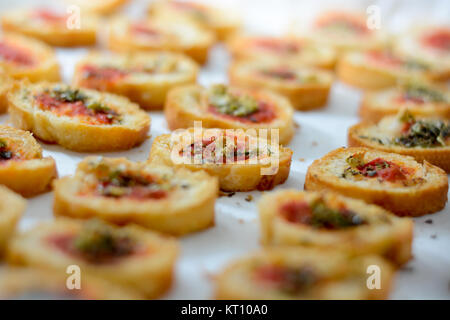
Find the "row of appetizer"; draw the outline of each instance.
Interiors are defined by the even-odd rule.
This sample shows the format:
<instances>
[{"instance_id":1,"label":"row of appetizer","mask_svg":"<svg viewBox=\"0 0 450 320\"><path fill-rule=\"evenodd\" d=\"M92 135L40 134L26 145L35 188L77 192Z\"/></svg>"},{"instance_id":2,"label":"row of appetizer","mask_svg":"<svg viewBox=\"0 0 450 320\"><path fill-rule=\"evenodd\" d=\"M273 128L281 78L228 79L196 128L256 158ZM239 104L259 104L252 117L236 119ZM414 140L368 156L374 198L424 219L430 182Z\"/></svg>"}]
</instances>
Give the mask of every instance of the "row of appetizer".
<instances>
[{"instance_id":1,"label":"row of appetizer","mask_svg":"<svg viewBox=\"0 0 450 320\"><path fill-rule=\"evenodd\" d=\"M3 29L14 32L3 35L0 48L3 77L0 102L14 127L0 126L0 183L10 188L2 191L0 230L1 250L10 266L28 266L32 269L5 268L0 276L0 291L7 297L20 297L37 291L45 294L95 299L157 298L170 287L178 250L176 240L160 234L182 235L214 225L214 206L220 190L232 192L270 189L285 182L289 175L293 151L285 146L295 134L294 110L309 110L326 105L335 65L338 78L364 89L387 89L367 93L360 108L362 123L349 129L349 148L336 149L312 164L307 171L304 191L289 190L266 193L259 202L261 239L265 249L231 264L216 280L216 297L230 299L281 298L352 299L387 298L394 270L411 259L412 219L398 216L418 216L442 210L447 200L449 160L449 91L437 82L448 78L448 29L428 28L404 38L421 48L404 52L378 31L368 29L360 16L347 13L329 13L319 18L308 37L230 36L238 27L222 28L216 25L226 14L207 7L176 1L155 4L150 11L154 19L137 23L123 18L112 19L108 47L123 53L109 54L94 52L77 64L73 86L59 83L59 68L51 49L41 42L16 34L20 33L58 45L93 44L95 37L75 36L81 29L60 28L67 20L43 11L6 16L2 19ZM92 152L129 149L147 140L151 117L141 109L163 109L170 130L185 129L182 141L179 130L155 138L147 162L136 163L123 159L89 157L80 162L75 175L58 179L55 160L42 156L42 149L33 137L77 151ZM186 26L225 40L235 60L229 70L231 86L219 85L204 88L195 84L199 66L190 58L204 63L211 42L197 46L190 42L204 39ZM14 233L15 227L25 207L25 200L13 191L27 197L49 190L54 190L54 214L62 217L24 232ZM88 276L83 291L68 291L65 286L66 267L77 264ZM370 290L367 285L367 267L374 265L381 269L381 290ZM280 146L269 131L267 137L255 136L258 129L275 129ZM194 129L195 121L202 121L201 135ZM408 55L427 51L419 57ZM92 39L80 44L77 39Z\"/></svg>"}]
</instances>

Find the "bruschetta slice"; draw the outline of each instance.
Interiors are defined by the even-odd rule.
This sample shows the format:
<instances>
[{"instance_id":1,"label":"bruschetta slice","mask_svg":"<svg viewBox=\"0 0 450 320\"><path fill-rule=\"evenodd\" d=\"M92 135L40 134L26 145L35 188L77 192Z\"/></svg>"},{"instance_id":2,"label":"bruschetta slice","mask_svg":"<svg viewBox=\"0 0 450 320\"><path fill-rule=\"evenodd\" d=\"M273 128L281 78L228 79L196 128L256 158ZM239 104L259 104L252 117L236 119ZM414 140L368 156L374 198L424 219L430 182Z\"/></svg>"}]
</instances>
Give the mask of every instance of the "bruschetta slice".
<instances>
[{"instance_id":1,"label":"bruschetta slice","mask_svg":"<svg viewBox=\"0 0 450 320\"><path fill-rule=\"evenodd\" d=\"M447 200L448 180L445 171L425 161L422 165L411 157L360 147L353 148L340 148L330 152L322 158L314 161L307 171L305 182L305 190L312 191L330 190L349 197L361 199L369 203L376 204L400 216L419 216L436 212L444 208Z\"/></svg>"},{"instance_id":2,"label":"bruschetta slice","mask_svg":"<svg viewBox=\"0 0 450 320\"><path fill-rule=\"evenodd\" d=\"M111 21L109 31L109 48L114 51L123 52L150 51L172 51L186 54L196 61L201 64L205 63L208 57L208 51L215 41L215 37L213 33L189 21L170 18L157 18L149 20L139 20L133 21L123 17L117 17Z\"/></svg>"},{"instance_id":3,"label":"bruschetta slice","mask_svg":"<svg viewBox=\"0 0 450 320\"><path fill-rule=\"evenodd\" d=\"M437 118L415 118L407 109L402 111L397 115L383 118L378 124L364 123L360 123L351 127L348 132L348 145L351 147L365 147L383 151L412 156L419 162L426 161L443 169L447 172L450 172L450 121Z\"/></svg>"},{"instance_id":4,"label":"bruschetta slice","mask_svg":"<svg viewBox=\"0 0 450 320\"><path fill-rule=\"evenodd\" d=\"M0 257L3 257L5 250L10 239L13 235L15 231L17 224L26 208L26 200L19 195L13 192L6 187L0 184Z\"/></svg>"},{"instance_id":5,"label":"bruschetta slice","mask_svg":"<svg viewBox=\"0 0 450 320\"><path fill-rule=\"evenodd\" d=\"M206 228L214 224L214 209L215 201L218 195L218 181L204 172L194 172L184 169L176 170L170 167L153 165L146 163L134 163L123 158L116 158L88 157L78 164L76 175L62 178L54 182L54 214L82 219L96 217L119 225L133 223L158 231L175 235L181 235Z\"/></svg>"},{"instance_id":6,"label":"bruschetta slice","mask_svg":"<svg viewBox=\"0 0 450 320\"><path fill-rule=\"evenodd\" d=\"M228 86L221 84L206 88L196 85L177 87L170 91L166 100L164 111L168 125L171 130L194 127L194 121L201 121L203 128L241 129L248 130L268 129L270 135L271 128L278 130L279 144L287 144L291 139L294 133L293 109L289 101L282 96L267 90L254 90Z\"/></svg>"},{"instance_id":7,"label":"bruschetta slice","mask_svg":"<svg viewBox=\"0 0 450 320\"><path fill-rule=\"evenodd\" d=\"M2 72L14 79L27 79L32 82L45 81L60 81L59 66L55 55L51 48L39 41L34 39L11 33L4 33L0 38L0 64Z\"/></svg>"},{"instance_id":8,"label":"bruschetta slice","mask_svg":"<svg viewBox=\"0 0 450 320\"><path fill-rule=\"evenodd\" d=\"M378 29L369 29L367 22L367 16L363 13L351 11L334 10L324 12L317 16L312 26L308 28L308 32L304 32L305 36L318 44L331 46L336 49L339 55L350 51L383 48L386 44L388 39L386 35ZM297 29L294 25L294 31Z\"/></svg>"},{"instance_id":9,"label":"bruschetta slice","mask_svg":"<svg viewBox=\"0 0 450 320\"><path fill-rule=\"evenodd\" d=\"M75 5L80 7L82 12L88 12L93 14L108 15L113 13L123 6L127 4L130 0L64 0L69 4Z\"/></svg>"},{"instance_id":10,"label":"bruschetta slice","mask_svg":"<svg viewBox=\"0 0 450 320\"><path fill-rule=\"evenodd\" d=\"M97 220L80 221L76 220L59 218L52 222L42 223L29 230L16 235L11 241L8 249L7 260L10 264L26 266L51 272L57 276L63 275L67 276L66 270L68 266L77 265L82 270L82 275L98 277L115 284L124 286L141 293L147 298L155 298L161 295L171 286L173 269L178 253L178 245L176 241L136 226L116 227Z\"/></svg>"},{"instance_id":11,"label":"bruschetta slice","mask_svg":"<svg viewBox=\"0 0 450 320\"><path fill-rule=\"evenodd\" d=\"M329 192L308 192L293 190L282 190L264 195L258 203L261 231L262 243L266 245L289 246L300 246L325 249L342 250L354 255L378 254L398 265L404 264L411 258L413 230L413 221L408 218L399 218L382 208L374 205L370 205L360 200L348 198Z\"/></svg>"},{"instance_id":12,"label":"bruschetta slice","mask_svg":"<svg viewBox=\"0 0 450 320\"><path fill-rule=\"evenodd\" d=\"M434 78L439 69L428 63L398 55L388 50L371 50L359 52L350 52L344 55L339 61L337 68L337 75L340 80L352 86L366 90L378 90L394 86L400 81L404 81L413 78L429 80Z\"/></svg>"},{"instance_id":13,"label":"bruschetta slice","mask_svg":"<svg viewBox=\"0 0 450 320\"><path fill-rule=\"evenodd\" d=\"M198 68L197 64L185 55L166 52L127 54L104 54L97 52L90 54L79 62L76 66L73 83L76 86L94 89L113 93L126 96L132 101L138 103L141 108L149 110L162 109L168 92L173 87L195 83L197 78Z\"/></svg>"},{"instance_id":14,"label":"bruschetta slice","mask_svg":"<svg viewBox=\"0 0 450 320\"><path fill-rule=\"evenodd\" d=\"M303 300L307 299L320 300L371 300L388 298L391 287L393 275L393 268L386 260L376 255L353 257L346 253L335 250L322 250L307 248L271 248L260 251L237 260L228 265L222 273L218 275L216 282L216 298L227 300ZM372 272L378 272L379 281L369 281ZM372 270L369 266L377 266L376 270Z\"/></svg>"},{"instance_id":15,"label":"bruschetta slice","mask_svg":"<svg viewBox=\"0 0 450 320\"><path fill-rule=\"evenodd\" d=\"M86 12L84 12L78 16L61 11L48 8L34 8L30 9L16 9L6 12L2 15L1 22L2 27L5 31L18 33L41 40L51 45L64 47L83 46L92 45L96 43L96 36L98 24L98 18Z\"/></svg>"},{"instance_id":16,"label":"bruschetta slice","mask_svg":"<svg viewBox=\"0 0 450 320\"><path fill-rule=\"evenodd\" d=\"M161 1L161 0L151 4L148 10L151 18L165 16L181 19L187 19L204 27L213 31L219 40L224 40L237 31L241 24L241 20L238 14L213 7L204 4L191 1L180 1L176 0L172 1Z\"/></svg>"},{"instance_id":17,"label":"bruschetta slice","mask_svg":"<svg viewBox=\"0 0 450 320\"><path fill-rule=\"evenodd\" d=\"M47 191L51 188L51 183L57 176L57 171L55 162L52 157L43 157L41 147L35 140L30 132L25 131L8 126L0 125L0 184L6 185L7 187L24 196L29 197Z\"/></svg>"},{"instance_id":18,"label":"bruschetta slice","mask_svg":"<svg viewBox=\"0 0 450 320\"><path fill-rule=\"evenodd\" d=\"M450 80L450 27L442 25L430 25L428 26L420 26L408 31L406 34L402 34L397 40L395 46L395 50L399 53L435 66L440 72L436 75L434 79L440 81Z\"/></svg>"},{"instance_id":19,"label":"bruschetta slice","mask_svg":"<svg viewBox=\"0 0 450 320\"><path fill-rule=\"evenodd\" d=\"M35 136L44 141L51 143L56 143L68 149L78 151L108 151L129 149L141 143L146 139L150 124L150 117L135 104L130 102L127 98L107 93L73 87L60 83L44 83L34 84L20 83L8 94L9 112L12 122L16 127L33 132Z\"/></svg>"},{"instance_id":20,"label":"bruschetta slice","mask_svg":"<svg viewBox=\"0 0 450 320\"><path fill-rule=\"evenodd\" d=\"M310 41L294 37L255 36L237 35L228 40L227 46L233 57L238 60L244 59L249 60L263 60L276 61L286 63L295 63L315 67L330 69L334 68L336 61L336 55L334 49L325 45L319 46Z\"/></svg>"},{"instance_id":21,"label":"bruschetta slice","mask_svg":"<svg viewBox=\"0 0 450 320\"><path fill-rule=\"evenodd\" d=\"M81 270L80 282L69 284L74 287L67 287L68 278L72 275L63 273L56 275L54 272L28 268L4 267L0 269L0 299L3 300L143 300L144 296L130 289L110 283L98 278L84 275ZM80 284L79 289L74 285Z\"/></svg>"},{"instance_id":22,"label":"bruschetta slice","mask_svg":"<svg viewBox=\"0 0 450 320\"><path fill-rule=\"evenodd\" d=\"M229 79L232 86L254 89L268 89L278 93L288 98L292 106L298 110L310 110L320 108L327 104L329 93L333 80L333 74L328 71L311 68L291 63L276 63L264 61L240 61L232 64L229 70Z\"/></svg>"},{"instance_id":23,"label":"bruschetta slice","mask_svg":"<svg viewBox=\"0 0 450 320\"><path fill-rule=\"evenodd\" d=\"M450 119L450 94L449 90L442 86L438 86L427 82L419 81L408 81L400 84L395 88L391 88L375 92L367 92L364 96L359 109L359 114L363 122L379 122L383 117L396 115L402 109L407 108L413 115L421 117L438 117L446 119Z\"/></svg>"},{"instance_id":24,"label":"bruschetta slice","mask_svg":"<svg viewBox=\"0 0 450 320\"><path fill-rule=\"evenodd\" d=\"M269 190L277 185L285 182L289 174L292 155L292 150L282 147L263 138L257 138L241 130L205 129L191 129L185 130L178 130L173 133L156 137L151 148L149 159L150 163L186 168L193 171L204 170L213 176L218 177L221 191L233 191Z\"/></svg>"}]
</instances>

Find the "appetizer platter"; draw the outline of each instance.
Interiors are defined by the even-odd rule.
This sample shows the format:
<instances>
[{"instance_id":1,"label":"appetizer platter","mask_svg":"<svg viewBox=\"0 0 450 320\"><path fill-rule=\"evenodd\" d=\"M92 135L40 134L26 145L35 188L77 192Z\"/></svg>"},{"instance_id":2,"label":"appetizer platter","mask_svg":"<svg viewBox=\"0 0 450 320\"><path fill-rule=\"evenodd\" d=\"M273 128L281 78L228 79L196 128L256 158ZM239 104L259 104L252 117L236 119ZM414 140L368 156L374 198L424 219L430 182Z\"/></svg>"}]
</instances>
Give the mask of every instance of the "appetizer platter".
<instances>
[{"instance_id":1,"label":"appetizer platter","mask_svg":"<svg viewBox=\"0 0 450 320\"><path fill-rule=\"evenodd\" d=\"M3 34L0 42L0 299L26 297L36 289L48 298L103 299L450 299L450 232L450 207L447 203L450 166L450 94L447 80L449 52L445 45L446 29L420 29L388 49L388 29L374 32L365 28L364 14L320 10L308 37L290 27L276 35L267 32L267 24L254 34L243 33L249 20L205 2L167 1L100 1L66 0L85 9L87 24L77 32L60 28L63 14L44 11L1 10ZM75 264L82 268L84 289L74 295L61 285L66 266ZM381 269L381 291L366 287L367 268L374 264ZM409 47L419 41L424 47L415 55L405 54ZM173 139L182 132L189 142L176 145ZM278 130L279 144L273 145L271 129ZM203 157L200 163L183 162L196 157L198 150ZM197 121L202 121L201 138L193 127ZM109 28L109 33L94 32L100 25ZM276 169L271 161L273 154L279 156ZM268 129L268 136L259 136L258 129ZM442 59L443 69L435 59Z\"/></svg>"}]
</instances>

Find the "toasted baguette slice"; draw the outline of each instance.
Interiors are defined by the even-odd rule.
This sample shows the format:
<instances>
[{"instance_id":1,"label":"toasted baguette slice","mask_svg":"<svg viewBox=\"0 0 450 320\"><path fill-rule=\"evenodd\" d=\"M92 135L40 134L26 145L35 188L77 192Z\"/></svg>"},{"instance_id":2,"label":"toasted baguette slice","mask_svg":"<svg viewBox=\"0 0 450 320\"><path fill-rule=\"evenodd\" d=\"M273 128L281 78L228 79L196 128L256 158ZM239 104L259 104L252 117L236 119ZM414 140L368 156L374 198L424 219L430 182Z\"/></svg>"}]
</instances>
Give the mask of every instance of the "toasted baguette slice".
<instances>
[{"instance_id":1,"label":"toasted baguette slice","mask_svg":"<svg viewBox=\"0 0 450 320\"><path fill-rule=\"evenodd\" d=\"M307 248L271 248L249 255L230 264L217 278L216 295L217 299L234 300L297 300L311 299L318 300L326 300L387 299L390 292L393 274L393 268L387 261L377 255L369 255L354 257L338 250L322 250ZM368 278L374 273L373 265L379 277L379 288L370 290L368 285L377 285Z\"/></svg>"},{"instance_id":2,"label":"toasted baguette slice","mask_svg":"<svg viewBox=\"0 0 450 320\"><path fill-rule=\"evenodd\" d=\"M129 2L129 0L65 0L67 3L79 6L83 13L88 12L93 14L108 15L115 12L122 6L123 6Z\"/></svg>"},{"instance_id":3,"label":"toasted baguette slice","mask_svg":"<svg viewBox=\"0 0 450 320\"><path fill-rule=\"evenodd\" d=\"M98 277L139 292L147 298L155 298L163 294L171 286L173 269L178 252L178 245L174 240L146 230L137 226L115 227L104 223L99 220L81 221L60 218L52 222L42 223L32 229L17 235L12 239L8 249L7 260L10 264L27 266L48 271L58 276L67 275L66 270L69 265L78 265L84 275Z\"/></svg>"},{"instance_id":4,"label":"toasted baguette slice","mask_svg":"<svg viewBox=\"0 0 450 320\"><path fill-rule=\"evenodd\" d=\"M412 77L422 79L432 79L435 73L440 70L434 66L412 58L402 56L386 50L371 50L364 52L350 52L344 55L339 61L337 68L337 75L340 80L348 84L361 89L370 90L377 90L395 86L398 82Z\"/></svg>"},{"instance_id":5,"label":"toasted baguette slice","mask_svg":"<svg viewBox=\"0 0 450 320\"><path fill-rule=\"evenodd\" d=\"M357 124L351 127L348 132L348 145L351 147L365 147L414 157L419 162L426 161L443 169L448 173L450 172L450 124L449 120L442 120L434 118L415 118L407 111L402 111L396 116L384 117L378 124L362 123Z\"/></svg>"},{"instance_id":6,"label":"toasted baguette slice","mask_svg":"<svg viewBox=\"0 0 450 320\"><path fill-rule=\"evenodd\" d=\"M248 60L266 60L287 63L293 63L328 69L333 69L336 62L336 53L331 47L323 45L319 46L310 41L294 37L280 37L256 36L236 35L228 41L227 46L233 57L239 60L243 59Z\"/></svg>"},{"instance_id":7,"label":"toasted baguette slice","mask_svg":"<svg viewBox=\"0 0 450 320\"><path fill-rule=\"evenodd\" d=\"M196 121L200 121L203 128L242 129L246 130L251 129L255 131L262 129L268 130L268 136L271 137L271 129L277 130L280 144L287 144L294 135L293 109L288 100L279 94L266 90L254 90L235 87L229 87L225 85L214 85L208 89L197 85L192 85L175 88L169 92L165 103L164 112L168 125L171 130L194 127Z\"/></svg>"},{"instance_id":8,"label":"toasted baguette slice","mask_svg":"<svg viewBox=\"0 0 450 320\"><path fill-rule=\"evenodd\" d=\"M306 67L292 63L278 63L263 61L240 61L232 64L229 70L229 77L231 85L238 87L254 89L268 89L278 93L288 98L292 106L298 110L310 110L320 108L327 104L330 89L333 79L332 73L327 71Z\"/></svg>"},{"instance_id":9,"label":"toasted baguette slice","mask_svg":"<svg viewBox=\"0 0 450 320\"><path fill-rule=\"evenodd\" d=\"M425 82L406 82L401 84L396 88L392 88L381 91L366 93L359 109L359 114L363 122L378 122L384 117L397 114L401 109L406 108L415 116L424 117L437 117L450 119L450 92L444 87L435 85Z\"/></svg>"},{"instance_id":10,"label":"toasted baguette slice","mask_svg":"<svg viewBox=\"0 0 450 320\"><path fill-rule=\"evenodd\" d=\"M28 268L4 267L0 269L0 299L5 300L106 300L141 300L145 297L136 291L102 280L96 277L86 276L81 271L80 282L80 288L75 287L75 283L69 283L74 286L71 290L67 284L71 274L55 274L54 272Z\"/></svg>"},{"instance_id":11,"label":"toasted baguette slice","mask_svg":"<svg viewBox=\"0 0 450 320\"><path fill-rule=\"evenodd\" d=\"M261 227L262 243L266 245L291 245L325 249L330 248L345 251L353 255L378 254L398 265L404 264L411 258L413 231L413 221L408 218L399 218L380 207L373 205L369 205L360 200L348 198L330 192L307 192L292 190L282 190L263 195L258 204Z\"/></svg>"},{"instance_id":12,"label":"toasted baguette slice","mask_svg":"<svg viewBox=\"0 0 450 320\"><path fill-rule=\"evenodd\" d=\"M163 1L159 0L151 4L148 11L151 18L163 17L167 17L179 19L186 19L195 23L214 32L219 40L224 40L234 33L240 28L241 22L239 15L235 12L230 12L203 4L189 1Z\"/></svg>"},{"instance_id":13,"label":"toasted baguette slice","mask_svg":"<svg viewBox=\"0 0 450 320\"><path fill-rule=\"evenodd\" d=\"M13 235L15 231L18 222L26 208L26 200L19 195L13 192L4 186L0 185L0 257L3 257L5 250L10 239Z\"/></svg>"},{"instance_id":14,"label":"toasted baguette slice","mask_svg":"<svg viewBox=\"0 0 450 320\"><path fill-rule=\"evenodd\" d=\"M85 89L80 89L60 83L44 83L34 84L20 83L8 94L9 110L12 123L17 127L33 132L36 137L47 142L59 144L68 149L78 151L102 151L123 150L131 148L141 143L146 139L150 124L150 117L135 104L130 102L127 98L111 94Z\"/></svg>"},{"instance_id":15,"label":"toasted baguette slice","mask_svg":"<svg viewBox=\"0 0 450 320\"><path fill-rule=\"evenodd\" d=\"M304 26L304 21L300 20L295 22L291 28L293 33L299 34L303 34L306 38L311 40L319 45L324 45L333 47L339 56L347 52L358 50L375 49L384 47L387 43L388 37L384 32L374 29L369 29L367 25L367 15L362 12L332 10L334 11L325 11L316 17L314 23L309 28Z\"/></svg>"},{"instance_id":16,"label":"toasted baguette slice","mask_svg":"<svg viewBox=\"0 0 450 320\"><path fill-rule=\"evenodd\" d=\"M96 41L96 35L99 22L97 17L86 12L76 12L69 13L43 8L34 8L32 9L16 9L7 12L2 16L1 23L3 30L18 33L41 40L51 45L67 47L93 45Z\"/></svg>"},{"instance_id":17,"label":"toasted baguette slice","mask_svg":"<svg viewBox=\"0 0 450 320\"><path fill-rule=\"evenodd\" d=\"M364 148L339 148L329 153L322 158L314 161L308 169L305 181L305 190L312 191L330 190L349 197L361 199L369 203L376 204L400 216L420 216L442 210L445 206L447 200L448 180L445 171L425 161L422 165L411 157Z\"/></svg>"},{"instance_id":18,"label":"toasted baguette slice","mask_svg":"<svg viewBox=\"0 0 450 320\"><path fill-rule=\"evenodd\" d=\"M240 131L213 129L190 129L188 130L180 130L176 132L156 137L151 148L149 159L150 163L186 168L193 171L204 170L210 174L218 177L221 190L232 191L270 190L276 185L284 183L289 174L292 155L292 150L279 146L262 138L257 138Z\"/></svg>"},{"instance_id":19,"label":"toasted baguette slice","mask_svg":"<svg viewBox=\"0 0 450 320\"><path fill-rule=\"evenodd\" d=\"M133 223L158 231L175 235L181 235L206 228L214 224L214 207L216 198L218 194L218 181L204 172L191 172L185 169L174 170L173 168L142 163L134 163L122 158L116 158L88 157L79 163L76 174L72 177L65 177L55 182L54 214L77 218L84 218L96 217L119 225Z\"/></svg>"},{"instance_id":20,"label":"toasted baguette slice","mask_svg":"<svg viewBox=\"0 0 450 320\"><path fill-rule=\"evenodd\" d=\"M126 96L132 101L138 103L141 108L151 110L163 108L167 93L173 87L195 83L198 71L198 65L185 55L166 52L161 52L124 55L116 54L105 54L98 52L93 52L83 59L78 63L75 70L73 84L76 86L94 89L113 93Z\"/></svg>"},{"instance_id":21,"label":"toasted baguette slice","mask_svg":"<svg viewBox=\"0 0 450 320\"><path fill-rule=\"evenodd\" d=\"M435 66L439 71L434 77L433 80L442 81L450 80L450 55L449 51L450 39L450 27L443 25L428 25L426 26L416 26L412 29L401 35L396 39L394 50L399 53Z\"/></svg>"},{"instance_id":22,"label":"toasted baguette slice","mask_svg":"<svg viewBox=\"0 0 450 320\"><path fill-rule=\"evenodd\" d=\"M6 185L7 187L20 194L27 197L39 194L50 189L52 180L57 177L57 171L55 162L52 157L47 157L43 158L41 146L37 143L30 132L25 131L7 126L0 125L0 184Z\"/></svg>"},{"instance_id":23,"label":"toasted baguette slice","mask_svg":"<svg viewBox=\"0 0 450 320\"><path fill-rule=\"evenodd\" d=\"M139 21L132 21L122 17L117 17L112 20L110 24L109 37L108 45L111 50L121 52L152 51L172 51L186 54L199 63L202 64L207 61L209 48L215 43L215 35L210 31L188 21L170 18L167 17L155 19Z\"/></svg>"},{"instance_id":24,"label":"toasted baguette slice","mask_svg":"<svg viewBox=\"0 0 450 320\"><path fill-rule=\"evenodd\" d=\"M27 79L32 82L45 81L60 81L60 73L59 66L55 54L52 49L42 42L31 38L25 37L21 35L12 33L4 33L0 38L0 64L2 71L13 79Z\"/></svg>"}]
</instances>

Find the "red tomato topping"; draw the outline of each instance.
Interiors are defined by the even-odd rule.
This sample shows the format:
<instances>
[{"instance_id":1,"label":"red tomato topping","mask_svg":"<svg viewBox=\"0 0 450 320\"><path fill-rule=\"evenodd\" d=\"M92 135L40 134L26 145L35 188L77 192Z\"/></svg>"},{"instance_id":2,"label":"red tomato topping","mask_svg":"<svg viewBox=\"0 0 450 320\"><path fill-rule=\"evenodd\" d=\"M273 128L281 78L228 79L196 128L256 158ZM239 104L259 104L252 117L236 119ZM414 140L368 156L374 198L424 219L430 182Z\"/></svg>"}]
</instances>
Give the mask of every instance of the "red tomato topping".
<instances>
[{"instance_id":1,"label":"red tomato topping","mask_svg":"<svg viewBox=\"0 0 450 320\"><path fill-rule=\"evenodd\" d=\"M268 70L264 70L260 72L262 75L283 80L295 80L297 79L297 75L292 71L286 68L275 68L277 69Z\"/></svg>"},{"instance_id":2,"label":"red tomato topping","mask_svg":"<svg viewBox=\"0 0 450 320\"><path fill-rule=\"evenodd\" d=\"M450 30L448 29L439 29L427 34L422 37L422 43L427 46L432 48L446 51L450 51Z\"/></svg>"},{"instance_id":3,"label":"red tomato topping","mask_svg":"<svg viewBox=\"0 0 450 320\"><path fill-rule=\"evenodd\" d=\"M425 102L424 98L420 97L413 96L405 94L402 94L397 97L394 99L398 102L402 103L406 102L410 102L416 104L421 104L425 103Z\"/></svg>"},{"instance_id":4,"label":"red tomato topping","mask_svg":"<svg viewBox=\"0 0 450 320\"><path fill-rule=\"evenodd\" d=\"M82 101L71 102L67 102L61 101L49 95L49 94L44 93L40 94L36 97L36 101L40 106L43 110L47 110L55 113L59 115L67 116L72 117L80 117L85 119L88 123L93 124L110 124L114 121L110 114L104 113L97 113L87 108Z\"/></svg>"},{"instance_id":5,"label":"red tomato topping","mask_svg":"<svg viewBox=\"0 0 450 320\"><path fill-rule=\"evenodd\" d=\"M167 197L167 192L163 190L151 189L143 185L138 185L132 186L125 187L127 192L122 195L117 196L117 198L129 198L137 200L156 199L161 199ZM109 181L100 183L102 190L107 190L108 187L115 187L115 185ZM148 184L151 184L150 180ZM104 193L100 195L105 195Z\"/></svg>"},{"instance_id":6,"label":"red tomato topping","mask_svg":"<svg viewBox=\"0 0 450 320\"><path fill-rule=\"evenodd\" d=\"M359 34L366 34L370 32L366 25L364 20L354 15L343 12L334 12L326 15L318 19L316 23L316 27L321 28L336 27L340 27L345 28Z\"/></svg>"},{"instance_id":7,"label":"red tomato topping","mask_svg":"<svg viewBox=\"0 0 450 320\"><path fill-rule=\"evenodd\" d=\"M8 61L18 64L27 66L31 66L34 64L34 60L29 53L26 52L22 49L16 47L10 44L4 42L0 42L0 57L5 60Z\"/></svg>"},{"instance_id":8,"label":"red tomato topping","mask_svg":"<svg viewBox=\"0 0 450 320\"><path fill-rule=\"evenodd\" d=\"M231 162L241 161L250 159L250 153L246 148L248 143L248 139L246 136L245 142L238 139L237 135L233 137L229 137L227 139L234 138L234 148L231 154L228 149L226 153L219 151L217 151L222 153L222 158L216 158L215 151L216 153L216 141L215 137L211 137L209 140L205 139L202 140L201 149L196 152L196 145L193 143L183 149L179 153L181 157L185 151L191 158L198 154L202 153L202 158L206 160L216 161L219 160L225 164L231 160ZM226 149L226 144L230 142L224 139L222 143L222 148Z\"/></svg>"},{"instance_id":9,"label":"red tomato topping","mask_svg":"<svg viewBox=\"0 0 450 320\"><path fill-rule=\"evenodd\" d=\"M171 1L170 4L174 7L178 9L185 10L200 11L204 11L205 8L202 6L196 3L191 2L179 1Z\"/></svg>"},{"instance_id":10,"label":"red tomato topping","mask_svg":"<svg viewBox=\"0 0 450 320\"><path fill-rule=\"evenodd\" d=\"M128 75L128 73L122 70L112 67L98 67L91 65L86 65L82 67L82 75L84 84L86 87L93 88L99 90L104 90L111 84L118 80L122 79Z\"/></svg>"},{"instance_id":11,"label":"red tomato topping","mask_svg":"<svg viewBox=\"0 0 450 320\"><path fill-rule=\"evenodd\" d=\"M375 51L370 51L367 53L367 57L371 60L382 65L391 66L401 66L404 62L403 60L399 58L394 56L391 52L385 51L377 51L373 50Z\"/></svg>"},{"instance_id":12,"label":"red tomato topping","mask_svg":"<svg viewBox=\"0 0 450 320\"><path fill-rule=\"evenodd\" d=\"M282 54L291 54L298 53L301 49L299 44L285 39L267 38L262 38L254 40L253 45L264 50L276 52Z\"/></svg>"},{"instance_id":13,"label":"red tomato topping","mask_svg":"<svg viewBox=\"0 0 450 320\"><path fill-rule=\"evenodd\" d=\"M293 200L289 202L282 205L280 209L282 217L288 221L292 223L309 224L312 217L312 212L310 207L308 203L304 201L299 201Z\"/></svg>"},{"instance_id":14,"label":"red tomato topping","mask_svg":"<svg viewBox=\"0 0 450 320\"><path fill-rule=\"evenodd\" d=\"M64 22L67 18L68 16L65 14L56 13L49 10L43 9L38 9L33 12L33 17L47 22L54 23L60 23Z\"/></svg>"},{"instance_id":15,"label":"red tomato topping","mask_svg":"<svg viewBox=\"0 0 450 320\"><path fill-rule=\"evenodd\" d=\"M358 169L364 176L373 177L377 177L383 180L393 182L397 180L402 180L406 179L406 175L409 170L405 169L394 163L381 158L377 158L363 165L358 167Z\"/></svg>"},{"instance_id":16,"label":"red tomato topping","mask_svg":"<svg viewBox=\"0 0 450 320\"><path fill-rule=\"evenodd\" d=\"M135 34L145 35L146 37L153 38L159 37L161 35L159 31L151 28L149 26L142 23L137 23L139 24L133 24L131 27L131 32Z\"/></svg>"},{"instance_id":17,"label":"red tomato topping","mask_svg":"<svg viewBox=\"0 0 450 320\"><path fill-rule=\"evenodd\" d=\"M73 257L83 259L91 263L99 264L112 263L118 261L120 257L138 254L143 254L145 250L140 250L137 247L131 252L124 254L120 252L107 254L101 253L99 251L98 255L87 255L81 251L77 249L74 243L77 237L77 235L70 233L61 234L51 235L46 239L47 243L55 247L64 253Z\"/></svg>"}]
</instances>

